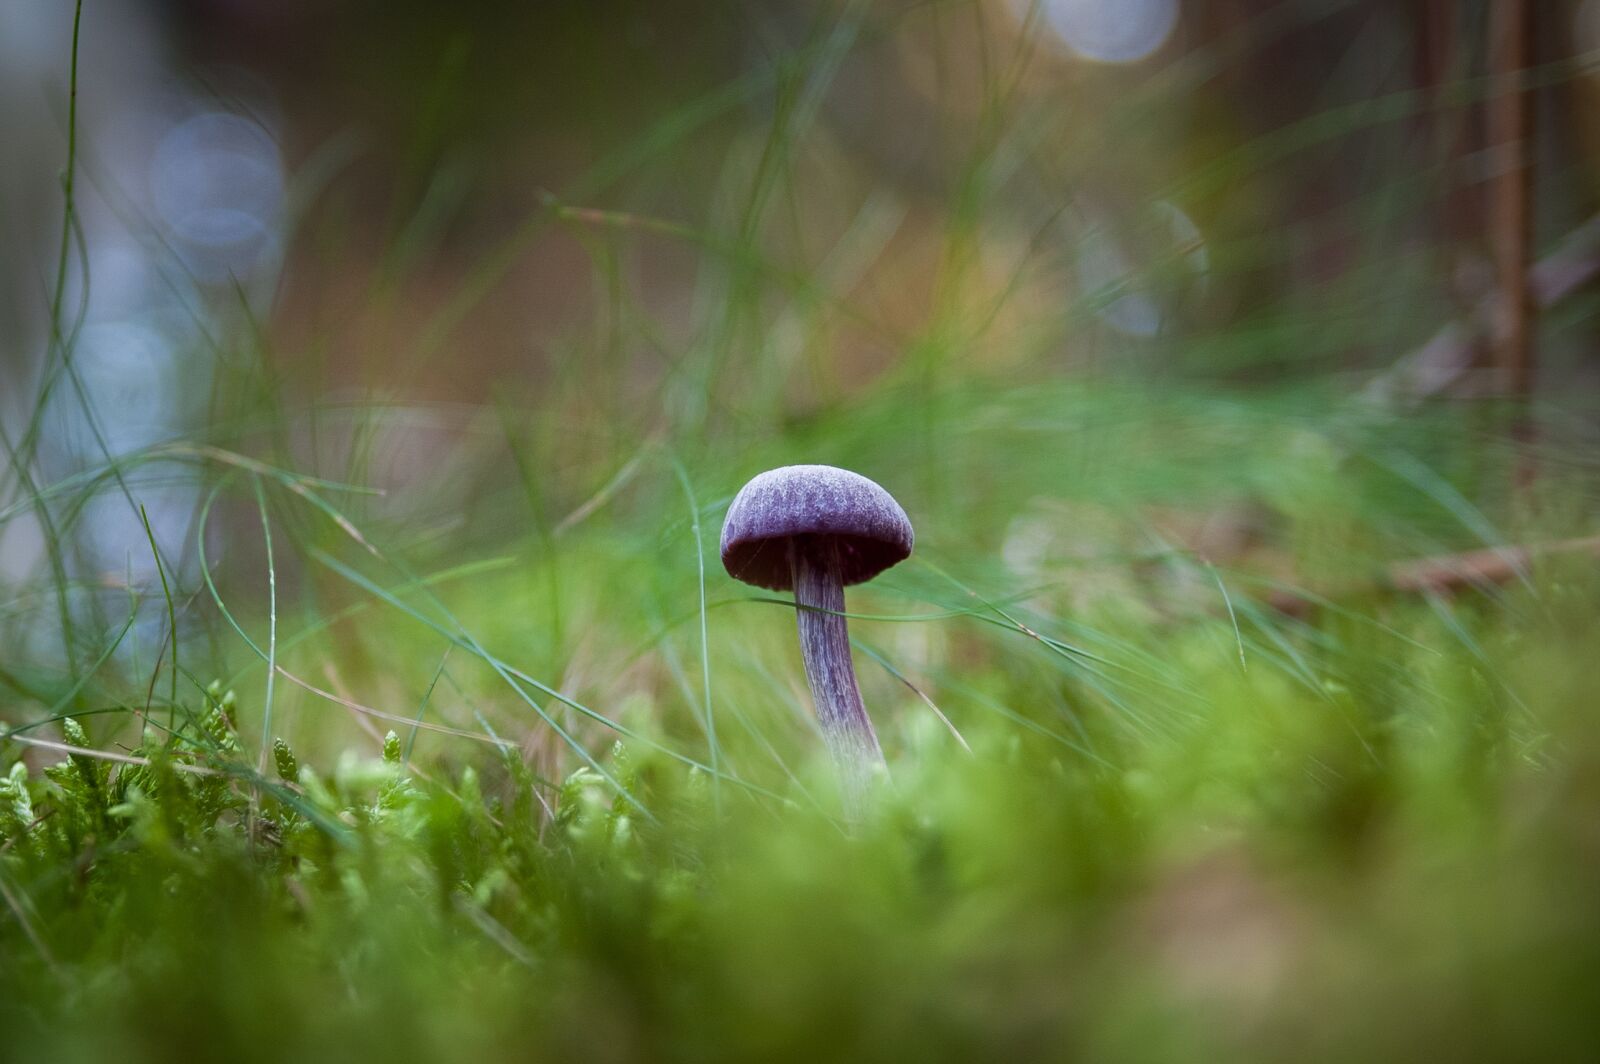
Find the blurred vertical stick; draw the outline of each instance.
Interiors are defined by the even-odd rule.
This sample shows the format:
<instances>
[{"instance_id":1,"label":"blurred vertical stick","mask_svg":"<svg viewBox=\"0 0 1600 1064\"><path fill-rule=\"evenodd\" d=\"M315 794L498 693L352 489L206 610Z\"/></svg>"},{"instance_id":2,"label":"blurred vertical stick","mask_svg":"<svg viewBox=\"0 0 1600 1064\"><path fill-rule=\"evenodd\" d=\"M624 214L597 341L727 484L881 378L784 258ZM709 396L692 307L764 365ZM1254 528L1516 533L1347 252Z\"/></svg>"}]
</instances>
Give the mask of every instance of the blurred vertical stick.
<instances>
[{"instance_id":1,"label":"blurred vertical stick","mask_svg":"<svg viewBox=\"0 0 1600 1064\"><path fill-rule=\"evenodd\" d=\"M1499 388L1520 408L1531 396L1534 375L1533 308L1527 275L1531 258L1533 134L1533 93L1524 83L1532 58L1534 4L1528 0L1492 0L1489 17L1491 90L1486 117L1488 147L1494 164L1489 192L1489 234L1497 274L1497 304L1494 318L1493 353ZM1528 439L1527 411L1519 408L1516 434L1519 441ZM1532 469L1525 466L1518 470L1518 482L1526 482Z\"/></svg>"},{"instance_id":2,"label":"blurred vertical stick","mask_svg":"<svg viewBox=\"0 0 1600 1064\"><path fill-rule=\"evenodd\" d=\"M1470 134L1471 112L1453 97L1466 75L1457 0L1428 0L1421 10L1420 39L1416 53L1418 84L1428 93L1429 106L1419 134L1427 139L1435 162L1449 178L1440 200L1439 226L1454 256L1467 244L1477 245L1482 212L1477 206L1477 189L1461 187L1461 160L1467 149Z\"/></svg>"}]
</instances>

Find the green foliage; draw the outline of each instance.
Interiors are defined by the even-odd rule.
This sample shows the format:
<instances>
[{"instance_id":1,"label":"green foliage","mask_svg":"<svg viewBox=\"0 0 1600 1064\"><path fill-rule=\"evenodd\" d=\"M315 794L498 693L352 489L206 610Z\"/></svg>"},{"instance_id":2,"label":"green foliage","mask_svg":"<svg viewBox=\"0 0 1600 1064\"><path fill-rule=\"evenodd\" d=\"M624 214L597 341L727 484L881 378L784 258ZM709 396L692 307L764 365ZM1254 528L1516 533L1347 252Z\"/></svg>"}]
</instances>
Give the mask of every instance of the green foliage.
<instances>
[{"instance_id":1,"label":"green foliage","mask_svg":"<svg viewBox=\"0 0 1600 1064\"><path fill-rule=\"evenodd\" d=\"M0 778L0 832L8 842L20 841L32 826L35 816L30 792L27 785L29 776L28 767L20 761L12 765L8 774Z\"/></svg>"},{"instance_id":2,"label":"green foliage","mask_svg":"<svg viewBox=\"0 0 1600 1064\"><path fill-rule=\"evenodd\" d=\"M887 729L895 779L865 820L848 828L808 798L823 777L801 774L782 795L731 787L640 742L616 742L598 768L580 764L555 785L541 781L521 751L501 743L477 763L418 773L392 730L372 756L344 754L329 772L298 764L287 742L275 742L276 778L258 777L212 695L168 740L135 748L136 765L70 754L37 776L17 761L0 778L1 873L18 907L1 926L0 1011L17 1048L50 1046L54 1057L162 1059L175 1030L241 1060L341 1054L437 1059L503 1054L562 1057L602 1040L607 1056L658 1059L662 1049L734 1060L777 1054L955 1059L987 1054L1271 1057L1287 1037L1312 1058L1402 1054L1426 1045L1456 1054L1558 1055L1584 1025L1600 944L1592 831L1600 753L1583 709L1579 646L1570 615L1512 631L1489 605L1438 613L1419 603L1386 612L1386 638L1358 626L1319 646L1317 684L1216 649L1209 632L1175 631L1164 656L1212 710L1131 743L1110 718L1083 722L1102 762L1015 727L968 722L969 756L926 714ZM1534 642L1543 653L1491 677L1461 647L1499 659ZM984 677L998 699L1025 680L997 672ZM1433 1007L1426 1015L1400 1009L1422 986ZM62 1026L67 1001L97 1022ZM76 748L89 739L71 718L61 733ZM92 974L112 964L127 975L110 984Z\"/></svg>"},{"instance_id":3,"label":"green foliage","mask_svg":"<svg viewBox=\"0 0 1600 1064\"><path fill-rule=\"evenodd\" d=\"M276 770L280 779L286 782L293 782L298 779L299 769L297 760L292 750L286 741L278 737L274 742L274 761Z\"/></svg>"}]
</instances>

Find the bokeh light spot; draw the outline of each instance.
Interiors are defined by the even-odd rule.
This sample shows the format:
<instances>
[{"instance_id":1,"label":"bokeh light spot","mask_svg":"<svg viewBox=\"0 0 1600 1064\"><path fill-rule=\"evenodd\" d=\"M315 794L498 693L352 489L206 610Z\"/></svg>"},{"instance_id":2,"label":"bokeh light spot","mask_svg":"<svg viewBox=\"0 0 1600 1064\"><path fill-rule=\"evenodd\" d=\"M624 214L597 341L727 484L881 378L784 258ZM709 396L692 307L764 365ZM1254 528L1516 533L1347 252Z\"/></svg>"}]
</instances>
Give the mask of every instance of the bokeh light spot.
<instances>
[{"instance_id":1,"label":"bokeh light spot","mask_svg":"<svg viewBox=\"0 0 1600 1064\"><path fill-rule=\"evenodd\" d=\"M1053 32L1076 54L1090 60L1108 63L1131 63L1147 58L1166 42L1176 25L1179 13L1178 0L1044 0L1043 17Z\"/></svg>"},{"instance_id":2,"label":"bokeh light spot","mask_svg":"<svg viewBox=\"0 0 1600 1064\"><path fill-rule=\"evenodd\" d=\"M210 111L179 122L162 139L152 159L151 190L156 212L185 253L185 260L207 281L249 275L263 250L270 245L282 208L284 182L278 150L269 135L256 123L237 115Z\"/></svg>"}]
</instances>

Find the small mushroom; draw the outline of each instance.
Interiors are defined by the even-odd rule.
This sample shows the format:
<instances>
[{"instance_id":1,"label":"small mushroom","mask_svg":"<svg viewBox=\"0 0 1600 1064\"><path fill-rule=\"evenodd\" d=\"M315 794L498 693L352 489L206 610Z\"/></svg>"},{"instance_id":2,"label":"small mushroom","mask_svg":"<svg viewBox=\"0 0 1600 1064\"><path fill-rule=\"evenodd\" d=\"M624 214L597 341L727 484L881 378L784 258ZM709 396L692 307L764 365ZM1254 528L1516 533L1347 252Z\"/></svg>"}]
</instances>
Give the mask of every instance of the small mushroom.
<instances>
[{"instance_id":1,"label":"small mushroom","mask_svg":"<svg viewBox=\"0 0 1600 1064\"><path fill-rule=\"evenodd\" d=\"M911 555L914 533L905 512L880 485L851 471L824 465L794 465L763 472L745 485L730 504L721 535L721 557L727 572L737 580L774 591L794 591L802 655L823 736L844 780L846 803L857 809L872 774L884 762L880 747L862 701L852 661L844 609L844 587L868 580Z\"/></svg>"}]
</instances>

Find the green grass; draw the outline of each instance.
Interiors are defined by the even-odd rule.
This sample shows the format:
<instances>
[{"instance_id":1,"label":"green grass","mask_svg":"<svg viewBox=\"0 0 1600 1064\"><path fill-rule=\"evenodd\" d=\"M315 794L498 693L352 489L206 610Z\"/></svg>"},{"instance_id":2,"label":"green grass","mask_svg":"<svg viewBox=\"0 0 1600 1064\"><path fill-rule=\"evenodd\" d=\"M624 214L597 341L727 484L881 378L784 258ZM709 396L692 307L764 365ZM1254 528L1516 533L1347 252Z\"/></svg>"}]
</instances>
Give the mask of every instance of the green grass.
<instances>
[{"instance_id":1,"label":"green grass","mask_svg":"<svg viewBox=\"0 0 1600 1064\"><path fill-rule=\"evenodd\" d=\"M1600 514L1600 466L1583 389L1553 387L1532 407L1533 440L1507 430L1518 411L1445 400L1398 413L1362 398L1359 385L1439 325L1436 271L1381 232L1339 286L1291 291L1234 315L1195 315L1150 341L1117 338L1094 315L1118 292L1053 296L1081 232L1039 250L1059 219L1031 213L1053 141L1102 134L1050 123L1050 101L1008 95L1015 56L996 59L988 114L936 208L939 276L931 312L909 332L879 314L850 279L885 250L881 224L910 208L809 191L806 152L833 153L815 102L849 51L901 31L852 8L783 60L667 115L543 205L470 273L358 397L332 398L318 351L280 350L243 296L216 307L212 414L184 438L47 477L35 449L49 430L42 399L6 447L0 537L40 536L45 560L0 590L0 1036L19 1059L758 1059L762 1058L1569 1059L1589 1048L1600 983L1600 737L1593 720L1600 577L1591 554L1544 554L1509 583L1419 596L1374 582L1393 563L1449 552L1594 535ZM753 472L803 460L866 472L901 500L918 530L914 557L849 596L856 662L892 777L860 823L845 823L801 676L792 605L729 580L715 557L724 508ZM413 375L449 356L455 333L531 245L578 239L593 258L596 319L537 369L472 404L416 400ZM1419 101L1403 94L1325 110L1178 174L1167 195L1295 176L1286 159L1414 116ZM200 487L189 529L174 552L147 516L124 575L84 571L81 537L92 499L132 500L176 482ZM690 328L659 320L624 266L653 240L689 250L698 271ZM1316 226L1374 227L1447 179L1380 155L1374 189ZM1580 381L1594 307L1577 299L1545 331L1549 379ZM1215 285L1312 236L1310 223L1214 246ZM1112 129L1203 81L1216 56L1202 53L1117 105ZM652 191L703 165L708 145L731 160L692 210ZM51 342L45 378L73 388L71 322ZM1157 260L1135 278L1167 292L1176 264ZM1289 613L1270 603L1287 588L1315 605ZM843 352L886 359L864 381ZM772 91L772 113L731 113Z\"/></svg>"}]
</instances>

